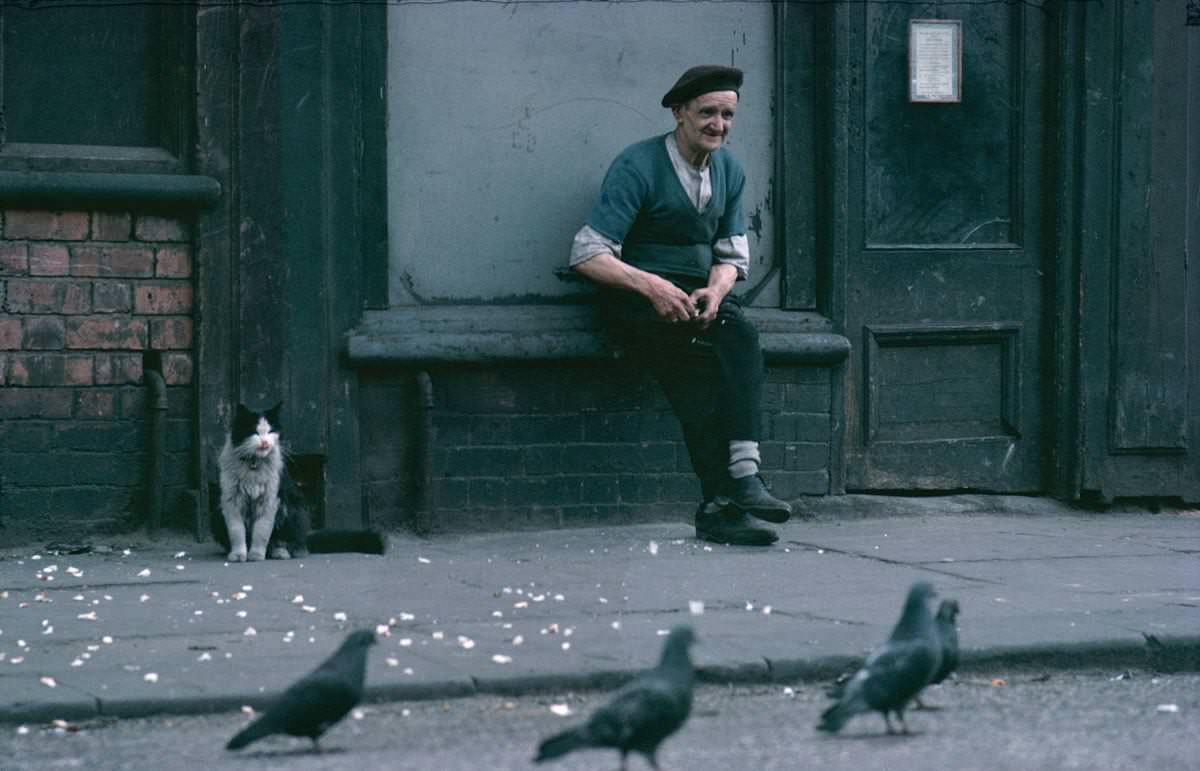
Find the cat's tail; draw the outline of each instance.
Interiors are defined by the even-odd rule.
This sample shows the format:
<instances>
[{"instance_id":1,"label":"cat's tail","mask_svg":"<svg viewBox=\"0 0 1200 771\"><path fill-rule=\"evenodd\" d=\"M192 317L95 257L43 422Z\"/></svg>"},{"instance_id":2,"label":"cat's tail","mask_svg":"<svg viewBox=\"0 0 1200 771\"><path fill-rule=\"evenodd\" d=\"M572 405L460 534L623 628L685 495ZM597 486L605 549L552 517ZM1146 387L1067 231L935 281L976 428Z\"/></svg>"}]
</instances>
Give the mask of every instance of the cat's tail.
<instances>
[{"instance_id":1,"label":"cat's tail","mask_svg":"<svg viewBox=\"0 0 1200 771\"><path fill-rule=\"evenodd\" d=\"M308 533L306 541L309 551L313 553L342 553L351 552L382 555L386 552L387 542L384 533L371 530L322 529Z\"/></svg>"}]
</instances>

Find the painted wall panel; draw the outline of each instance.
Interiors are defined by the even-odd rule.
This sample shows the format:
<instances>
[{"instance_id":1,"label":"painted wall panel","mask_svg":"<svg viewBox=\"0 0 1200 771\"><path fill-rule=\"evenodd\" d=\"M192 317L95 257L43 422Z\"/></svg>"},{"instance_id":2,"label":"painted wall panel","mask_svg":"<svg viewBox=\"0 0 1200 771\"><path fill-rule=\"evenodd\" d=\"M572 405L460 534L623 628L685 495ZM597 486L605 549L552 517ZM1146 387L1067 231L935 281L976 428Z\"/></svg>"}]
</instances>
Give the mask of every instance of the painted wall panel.
<instances>
[{"instance_id":1,"label":"painted wall panel","mask_svg":"<svg viewBox=\"0 0 1200 771\"><path fill-rule=\"evenodd\" d=\"M625 145L674 127L670 112L658 105L662 95L688 66L703 63L735 64L748 73L730 146L747 169L746 207L756 279L771 265L774 246L771 189L774 164L772 99L774 72L773 10L770 3L636 3L397 4L389 6L388 149L389 296L392 306L428 302L526 302L557 298L581 291L582 285L557 279L552 271L565 265L572 237L589 210L609 162Z\"/></svg>"}]
</instances>

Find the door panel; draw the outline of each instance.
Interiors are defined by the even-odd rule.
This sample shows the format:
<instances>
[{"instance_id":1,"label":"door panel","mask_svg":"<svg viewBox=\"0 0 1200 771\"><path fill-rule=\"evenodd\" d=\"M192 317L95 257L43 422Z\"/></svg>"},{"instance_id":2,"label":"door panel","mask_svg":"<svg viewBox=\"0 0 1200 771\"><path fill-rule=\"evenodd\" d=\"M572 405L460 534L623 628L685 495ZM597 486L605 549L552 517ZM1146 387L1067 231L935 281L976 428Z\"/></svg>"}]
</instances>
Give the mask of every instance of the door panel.
<instances>
[{"instance_id":1,"label":"door panel","mask_svg":"<svg viewBox=\"0 0 1200 771\"><path fill-rule=\"evenodd\" d=\"M1187 501L1200 500L1200 402L1196 372L1200 351L1200 272L1195 267L1195 244L1200 242L1200 130L1200 27L1187 25L1184 1L1124 0L1091 9L1074 23L1088 53L1080 69L1085 98L1080 100L1082 134L1079 209L1080 428L1081 468L1074 493L1104 500L1120 497L1177 496Z\"/></svg>"},{"instance_id":2,"label":"door panel","mask_svg":"<svg viewBox=\"0 0 1200 771\"><path fill-rule=\"evenodd\" d=\"M845 331L855 344L847 380L847 488L1030 492L1040 489L1043 214L1041 187L1043 112L1042 11L1016 3L930 7L889 4L846 4L846 109L842 112L846 176L845 271ZM908 103L908 19L934 17L962 19L963 35L962 102L953 104Z\"/></svg>"}]
</instances>

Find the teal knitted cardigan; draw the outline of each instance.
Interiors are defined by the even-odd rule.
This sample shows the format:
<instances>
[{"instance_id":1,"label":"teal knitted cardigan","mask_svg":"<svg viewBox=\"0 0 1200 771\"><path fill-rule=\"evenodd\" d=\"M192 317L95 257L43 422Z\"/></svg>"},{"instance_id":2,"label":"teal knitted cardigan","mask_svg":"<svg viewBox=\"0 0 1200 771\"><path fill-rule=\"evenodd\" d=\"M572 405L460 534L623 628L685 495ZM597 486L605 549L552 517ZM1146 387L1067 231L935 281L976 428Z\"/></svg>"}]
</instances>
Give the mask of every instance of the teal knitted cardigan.
<instances>
[{"instance_id":1,"label":"teal knitted cardigan","mask_svg":"<svg viewBox=\"0 0 1200 771\"><path fill-rule=\"evenodd\" d=\"M600 196L586 220L587 224L604 236L622 245L622 260L639 268L658 274L678 274L707 279L713 260L712 245L716 240L745 233L745 220L741 202L745 179L743 169L727 148L721 148L709 157L712 198L703 210L698 210L686 194L676 174L666 147L666 135L659 135L626 147L612 163L603 181Z\"/></svg>"}]
</instances>

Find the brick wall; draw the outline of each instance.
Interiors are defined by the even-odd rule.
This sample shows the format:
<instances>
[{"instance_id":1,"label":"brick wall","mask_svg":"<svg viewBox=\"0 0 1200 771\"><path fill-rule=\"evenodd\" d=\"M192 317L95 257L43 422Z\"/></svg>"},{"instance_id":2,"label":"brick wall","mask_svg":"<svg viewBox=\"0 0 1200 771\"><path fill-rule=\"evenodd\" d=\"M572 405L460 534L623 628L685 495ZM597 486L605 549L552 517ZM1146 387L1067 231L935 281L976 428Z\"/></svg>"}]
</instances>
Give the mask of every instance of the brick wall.
<instances>
[{"instance_id":1,"label":"brick wall","mask_svg":"<svg viewBox=\"0 0 1200 771\"><path fill-rule=\"evenodd\" d=\"M433 371L435 439L433 467L436 502L435 529L447 531L510 527L547 527L677 520L690 521L701 495L675 418L657 385L624 365L595 363L546 366L514 366ZM764 394L763 470L775 493L786 498L829 492L831 371L820 367L771 368ZM360 381L363 475L373 520L408 525L417 491L413 478L419 397L410 374L367 370Z\"/></svg>"},{"instance_id":2,"label":"brick wall","mask_svg":"<svg viewBox=\"0 0 1200 771\"><path fill-rule=\"evenodd\" d=\"M142 512L143 460L147 434L142 384L145 353L160 351L169 397L165 502L169 505L189 483L192 429L193 321L192 257L189 225L178 219L127 212L16 210L0 211L0 475L5 483L0 495L0 519L8 528L42 535L75 534Z\"/></svg>"}]
</instances>

